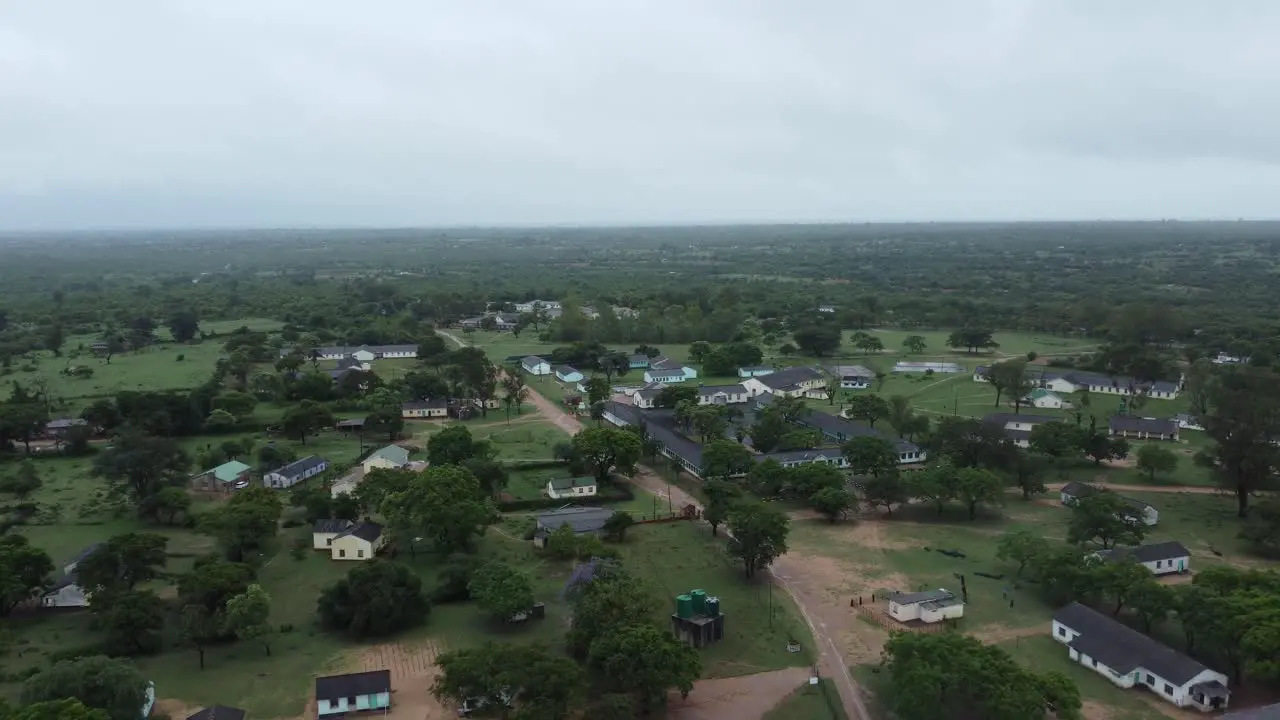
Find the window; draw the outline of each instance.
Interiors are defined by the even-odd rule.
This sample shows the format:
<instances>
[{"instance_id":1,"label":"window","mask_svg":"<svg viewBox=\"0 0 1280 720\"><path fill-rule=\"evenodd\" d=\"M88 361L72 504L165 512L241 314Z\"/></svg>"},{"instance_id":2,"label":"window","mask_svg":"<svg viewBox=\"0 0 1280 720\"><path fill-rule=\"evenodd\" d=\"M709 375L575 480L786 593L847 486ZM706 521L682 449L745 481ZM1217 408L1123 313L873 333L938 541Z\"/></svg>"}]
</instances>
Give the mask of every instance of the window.
<instances>
[{"instance_id":1,"label":"window","mask_svg":"<svg viewBox=\"0 0 1280 720\"><path fill-rule=\"evenodd\" d=\"M1164 693L1168 695L1173 695L1175 689L1170 685L1166 683L1164 686Z\"/></svg>"},{"instance_id":2,"label":"window","mask_svg":"<svg viewBox=\"0 0 1280 720\"><path fill-rule=\"evenodd\" d=\"M346 553L345 549L340 549L339 552L339 557L344 558L346 557Z\"/></svg>"},{"instance_id":3,"label":"window","mask_svg":"<svg viewBox=\"0 0 1280 720\"><path fill-rule=\"evenodd\" d=\"M1164 561L1158 560L1156 562L1156 568L1161 568Z\"/></svg>"},{"instance_id":4,"label":"window","mask_svg":"<svg viewBox=\"0 0 1280 720\"><path fill-rule=\"evenodd\" d=\"M331 547L333 540L333 538L327 538L326 541L326 545L330 545Z\"/></svg>"},{"instance_id":5,"label":"window","mask_svg":"<svg viewBox=\"0 0 1280 720\"><path fill-rule=\"evenodd\" d=\"M1146 674L1146 683L1150 686L1154 686L1155 680L1154 676L1150 674Z\"/></svg>"},{"instance_id":6,"label":"window","mask_svg":"<svg viewBox=\"0 0 1280 720\"><path fill-rule=\"evenodd\" d=\"M1058 635L1061 637L1067 637L1067 632L1065 628L1063 627L1059 627L1058 630Z\"/></svg>"},{"instance_id":7,"label":"window","mask_svg":"<svg viewBox=\"0 0 1280 720\"><path fill-rule=\"evenodd\" d=\"M360 558L364 558L364 553L363 549L359 549L357 557Z\"/></svg>"}]
</instances>

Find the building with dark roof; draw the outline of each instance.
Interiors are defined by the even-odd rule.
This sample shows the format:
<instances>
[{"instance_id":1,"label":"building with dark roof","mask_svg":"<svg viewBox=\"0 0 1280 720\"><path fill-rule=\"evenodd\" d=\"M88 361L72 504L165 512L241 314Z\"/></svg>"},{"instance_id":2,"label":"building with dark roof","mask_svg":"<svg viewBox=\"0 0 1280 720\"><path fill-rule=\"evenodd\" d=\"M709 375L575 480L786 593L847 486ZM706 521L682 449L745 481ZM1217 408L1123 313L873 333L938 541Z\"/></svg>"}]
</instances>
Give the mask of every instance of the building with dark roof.
<instances>
[{"instance_id":1,"label":"building with dark roof","mask_svg":"<svg viewBox=\"0 0 1280 720\"><path fill-rule=\"evenodd\" d=\"M1156 575L1190 572L1190 551L1179 541L1167 541L1134 547L1116 548L1098 551L1094 555L1104 560L1126 562L1131 561L1144 566Z\"/></svg>"},{"instance_id":2,"label":"building with dark roof","mask_svg":"<svg viewBox=\"0 0 1280 720\"><path fill-rule=\"evenodd\" d=\"M926 452L916 444L876 430L865 424L849 420L813 410L806 410L795 422L801 426L821 432L829 440L841 445L852 438L866 436L883 438L893 444L899 455L899 462L903 464L920 463L926 461Z\"/></svg>"},{"instance_id":3,"label":"building with dark roof","mask_svg":"<svg viewBox=\"0 0 1280 720\"><path fill-rule=\"evenodd\" d=\"M1180 383L1162 380L1151 382L1141 381L1131 377L1068 369L1042 368L1037 366L1026 373L1030 380L1039 387L1046 388L1058 393L1071 393L1087 390L1092 393L1123 395L1145 394L1155 399L1175 399L1180 392ZM972 374L975 382L989 382L989 366L977 366Z\"/></svg>"},{"instance_id":4,"label":"building with dark roof","mask_svg":"<svg viewBox=\"0 0 1280 720\"><path fill-rule=\"evenodd\" d=\"M667 387L664 383L658 382L651 382L631 391L632 402L636 407L645 408L654 408L657 398L663 388Z\"/></svg>"},{"instance_id":5,"label":"building with dark roof","mask_svg":"<svg viewBox=\"0 0 1280 720\"><path fill-rule=\"evenodd\" d=\"M744 380L743 384L752 396L763 394L770 394L787 397L825 398L826 379L821 372L812 367L796 366L781 369L768 374L751 377Z\"/></svg>"},{"instance_id":6,"label":"building with dark roof","mask_svg":"<svg viewBox=\"0 0 1280 720\"><path fill-rule=\"evenodd\" d=\"M900 622L909 623L915 621L929 624L963 616L964 602L951 591L944 589L909 593L894 592L888 596L889 605L887 611L889 615Z\"/></svg>"},{"instance_id":7,"label":"building with dark roof","mask_svg":"<svg viewBox=\"0 0 1280 720\"><path fill-rule=\"evenodd\" d=\"M729 385L707 385L698 387L698 405L722 405L744 403L748 401L750 396L745 386L741 383Z\"/></svg>"},{"instance_id":8,"label":"building with dark roof","mask_svg":"<svg viewBox=\"0 0 1280 720\"><path fill-rule=\"evenodd\" d=\"M841 388L846 389L866 389L870 387L871 382L875 380L876 373L863 365L846 365L838 364L828 366L824 368L833 378L838 380Z\"/></svg>"},{"instance_id":9,"label":"building with dark roof","mask_svg":"<svg viewBox=\"0 0 1280 720\"><path fill-rule=\"evenodd\" d=\"M1069 658L1092 669L1119 687L1128 688L1140 685L1178 707L1188 707L1203 711L1225 710L1229 700L1228 677L1110 617L1079 603L1073 603L1055 612L1052 623L1053 638L1068 647Z\"/></svg>"},{"instance_id":10,"label":"building with dark roof","mask_svg":"<svg viewBox=\"0 0 1280 720\"><path fill-rule=\"evenodd\" d=\"M616 512L610 508L579 506L572 506L544 512L537 515L534 542L536 546L542 547L551 533L566 525L576 534L599 534L603 529L605 522Z\"/></svg>"},{"instance_id":11,"label":"building with dark roof","mask_svg":"<svg viewBox=\"0 0 1280 720\"><path fill-rule=\"evenodd\" d=\"M839 448L817 448L772 452L753 456L753 460L760 463L770 460L777 462L785 467L794 467L805 464L818 463L832 465L842 468L848 468L848 462Z\"/></svg>"},{"instance_id":12,"label":"building with dark roof","mask_svg":"<svg viewBox=\"0 0 1280 720\"><path fill-rule=\"evenodd\" d=\"M737 368L737 373L740 378L746 378L757 377L772 374L775 370L773 366L759 365L754 366L745 366Z\"/></svg>"},{"instance_id":13,"label":"building with dark roof","mask_svg":"<svg viewBox=\"0 0 1280 720\"><path fill-rule=\"evenodd\" d=\"M328 546L331 558L335 560L371 560L387 544L387 535L380 524L366 520L352 525L335 535Z\"/></svg>"},{"instance_id":14,"label":"building with dark roof","mask_svg":"<svg viewBox=\"0 0 1280 720\"><path fill-rule=\"evenodd\" d=\"M1108 419L1108 433L1113 436L1135 439L1178 440L1179 426L1177 420L1167 419L1147 418L1117 415Z\"/></svg>"},{"instance_id":15,"label":"building with dark roof","mask_svg":"<svg viewBox=\"0 0 1280 720\"><path fill-rule=\"evenodd\" d=\"M391 679L389 670L378 670L367 672L321 677L315 680L315 695L317 703L317 714L319 718L341 717L348 713L384 710L391 707Z\"/></svg>"},{"instance_id":16,"label":"building with dark roof","mask_svg":"<svg viewBox=\"0 0 1280 720\"><path fill-rule=\"evenodd\" d=\"M267 473L263 477L264 486L274 488L287 488L321 473L328 469L329 464L327 460L318 456L312 455L300 459Z\"/></svg>"},{"instance_id":17,"label":"building with dark roof","mask_svg":"<svg viewBox=\"0 0 1280 720\"><path fill-rule=\"evenodd\" d=\"M187 720L244 720L248 717L246 711L237 708L219 705L215 705L204 709L187 717Z\"/></svg>"}]
</instances>

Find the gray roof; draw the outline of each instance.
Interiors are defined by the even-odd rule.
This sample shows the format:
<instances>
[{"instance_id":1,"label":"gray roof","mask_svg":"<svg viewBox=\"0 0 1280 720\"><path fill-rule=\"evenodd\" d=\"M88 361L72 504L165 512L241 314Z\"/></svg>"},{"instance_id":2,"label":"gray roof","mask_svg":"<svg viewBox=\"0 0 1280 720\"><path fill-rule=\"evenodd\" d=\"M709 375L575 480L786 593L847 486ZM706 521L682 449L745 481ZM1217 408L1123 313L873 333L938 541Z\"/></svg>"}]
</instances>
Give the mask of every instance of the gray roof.
<instances>
[{"instance_id":1,"label":"gray roof","mask_svg":"<svg viewBox=\"0 0 1280 720\"><path fill-rule=\"evenodd\" d=\"M993 413L985 416L983 420L985 423L1003 426L1010 422L1029 423L1034 425L1055 422L1068 422L1068 418L1064 416L1056 416L1010 413Z\"/></svg>"},{"instance_id":2,"label":"gray roof","mask_svg":"<svg viewBox=\"0 0 1280 720\"><path fill-rule=\"evenodd\" d=\"M874 378L876 373L863 365L830 365L825 368L828 372L834 376L843 377L851 377Z\"/></svg>"},{"instance_id":3,"label":"gray roof","mask_svg":"<svg viewBox=\"0 0 1280 720\"><path fill-rule=\"evenodd\" d=\"M642 398L648 400L656 397L665 386L659 383L651 383L634 391L633 394L637 394Z\"/></svg>"},{"instance_id":4,"label":"gray roof","mask_svg":"<svg viewBox=\"0 0 1280 720\"><path fill-rule=\"evenodd\" d=\"M756 379L760 382L771 389L787 389L791 386L795 386L804 381L820 380L824 378L819 371L811 367L798 366L782 369Z\"/></svg>"},{"instance_id":5,"label":"gray roof","mask_svg":"<svg viewBox=\"0 0 1280 720\"><path fill-rule=\"evenodd\" d=\"M568 365L555 366L554 370L556 373L564 375L567 374L577 373L580 372L573 367Z\"/></svg>"},{"instance_id":6,"label":"gray roof","mask_svg":"<svg viewBox=\"0 0 1280 720\"><path fill-rule=\"evenodd\" d=\"M1114 619L1077 602L1057 610L1054 620L1081 634L1068 646L1092 657L1118 673L1125 674L1141 667L1174 684L1182 685L1209 668L1189 657L1178 652Z\"/></svg>"},{"instance_id":7,"label":"gray roof","mask_svg":"<svg viewBox=\"0 0 1280 720\"><path fill-rule=\"evenodd\" d=\"M682 364L677 362L666 356L663 356L650 360L650 369L682 369Z\"/></svg>"},{"instance_id":8,"label":"gray roof","mask_svg":"<svg viewBox=\"0 0 1280 720\"><path fill-rule=\"evenodd\" d=\"M752 456L757 463L769 460L774 460L781 463L792 462L812 462L819 459L829 460L838 459L843 456L840 448L819 448L815 449L805 449L773 452Z\"/></svg>"},{"instance_id":9,"label":"gray roof","mask_svg":"<svg viewBox=\"0 0 1280 720\"><path fill-rule=\"evenodd\" d=\"M1131 559L1139 563L1152 562L1180 558L1190 557L1191 553L1183 544L1177 541L1168 541L1129 548L1117 548L1099 551L1097 555L1110 559Z\"/></svg>"},{"instance_id":10,"label":"gray roof","mask_svg":"<svg viewBox=\"0 0 1280 720\"><path fill-rule=\"evenodd\" d=\"M1176 420L1125 416L1112 416L1107 423L1112 432L1139 432L1155 434L1173 434L1177 432L1178 426Z\"/></svg>"},{"instance_id":11,"label":"gray roof","mask_svg":"<svg viewBox=\"0 0 1280 720\"><path fill-rule=\"evenodd\" d=\"M532 355L523 357L521 361L523 365L535 365L546 362L543 358Z\"/></svg>"},{"instance_id":12,"label":"gray roof","mask_svg":"<svg viewBox=\"0 0 1280 720\"><path fill-rule=\"evenodd\" d=\"M1262 707L1242 710L1228 713L1222 716L1218 720L1280 720L1280 704L1275 704Z\"/></svg>"},{"instance_id":13,"label":"gray roof","mask_svg":"<svg viewBox=\"0 0 1280 720\"><path fill-rule=\"evenodd\" d=\"M381 458L402 466L408 463L409 457L409 451L402 447L397 445L389 445L378 450L370 454L366 460L376 458Z\"/></svg>"},{"instance_id":14,"label":"gray roof","mask_svg":"<svg viewBox=\"0 0 1280 720\"><path fill-rule=\"evenodd\" d=\"M444 399L427 399L419 401L413 401L402 403L402 410L427 409L436 409L447 408L449 402Z\"/></svg>"},{"instance_id":15,"label":"gray roof","mask_svg":"<svg viewBox=\"0 0 1280 720\"><path fill-rule=\"evenodd\" d=\"M949 600L955 597L953 592L943 589L934 590L911 593L892 593L888 599L901 605L906 605Z\"/></svg>"},{"instance_id":16,"label":"gray roof","mask_svg":"<svg viewBox=\"0 0 1280 720\"><path fill-rule=\"evenodd\" d=\"M641 421L641 415L640 410L632 405L609 400L605 402L604 411L618 418L624 423L628 425L638 425Z\"/></svg>"},{"instance_id":17,"label":"gray roof","mask_svg":"<svg viewBox=\"0 0 1280 720\"><path fill-rule=\"evenodd\" d=\"M370 542L374 542L382 535L383 529L381 525L370 521L364 521L349 528L341 533L338 537L353 536Z\"/></svg>"},{"instance_id":18,"label":"gray roof","mask_svg":"<svg viewBox=\"0 0 1280 720\"><path fill-rule=\"evenodd\" d=\"M353 521L345 519L318 519L313 524L313 533L322 534L331 534L342 533L349 529L355 524Z\"/></svg>"},{"instance_id":19,"label":"gray roof","mask_svg":"<svg viewBox=\"0 0 1280 720\"><path fill-rule=\"evenodd\" d=\"M570 526L575 533L593 532L602 528L604 524L614 513L613 509L597 507L583 507L571 507L540 513L537 517L537 527L553 531L566 524Z\"/></svg>"},{"instance_id":20,"label":"gray roof","mask_svg":"<svg viewBox=\"0 0 1280 720\"><path fill-rule=\"evenodd\" d=\"M699 386L698 391L700 397L709 397L722 392L726 394L746 394L746 388L741 384L732 384L730 385L717 385Z\"/></svg>"},{"instance_id":21,"label":"gray roof","mask_svg":"<svg viewBox=\"0 0 1280 720\"><path fill-rule=\"evenodd\" d=\"M656 368L651 366L646 372L653 377L683 377L684 373L682 368Z\"/></svg>"},{"instance_id":22,"label":"gray roof","mask_svg":"<svg viewBox=\"0 0 1280 720\"><path fill-rule=\"evenodd\" d=\"M291 478L300 476L304 473L310 470L323 465L327 465L327 460L315 455L311 455L295 461L287 465L272 471L272 473Z\"/></svg>"},{"instance_id":23,"label":"gray roof","mask_svg":"<svg viewBox=\"0 0 1280 720\"><path fill-rule=\"evenodd\" d=\"M59 418L48 421L45 425L46 429L66 429L72 427L83 426L87 425L87 421L81 418Z\"/></svg>"},{"instance_id":24,"label":"gray roof","mask_svg":"<svg viewBox=\"0 0 1280 720\"><path fill-rule=\"evenodd\" d=\"M771 371L773 370L772 366L762 365L755 365L753 366L745 366L738 368L740 372L741 371L750 372Z\"/></svg>"},{"instance_id":25,"label":"gray roof","mask_svg":"<svg viewBox=\"0 0 1280 720\"><path fill-rule=\"evenodd\" d=\"M829 437L842 443L855 437L879 437L892 443L899 452L914 452L919 451L919 446L907 441L875 430L866 424L837 417L816 410L808 410L799 419L797 424L819 430Z\"/></svg>"},{"instance_id":26,"label":"gray roof","mask_svg":"<svg viewBox=\"0 0 1280 720\"><path fill-rule=\"evenodd\" d=\"M580 487L595 487L597 484L596 479L592 477L572 477L570 478L557 478L549 481L550 486L556 490L565 490Z\"/></svg>"},{"instance_id":27,"label":"gray roof","mask_svg":"<svg viewBox=\"0 0 1280 720\"><path fill-rule=\"evenodd\" d=\"M324 677L318 677L315 682L315 695L317 699L334 700L341 698L390 692L391 688L390 670L383 670Z\"/></svg>"},{"instance_id":28,"label":"gray roof","mask_svg":"<svg viewBox=\"0 0 1280 720\"><path fill-rule=\"evenodd\" d=\"M629 363L638 363L642 362L648 364L649 360L648 356L643 354L633 354L628 357Z\"/></svg>"}]
</instances>

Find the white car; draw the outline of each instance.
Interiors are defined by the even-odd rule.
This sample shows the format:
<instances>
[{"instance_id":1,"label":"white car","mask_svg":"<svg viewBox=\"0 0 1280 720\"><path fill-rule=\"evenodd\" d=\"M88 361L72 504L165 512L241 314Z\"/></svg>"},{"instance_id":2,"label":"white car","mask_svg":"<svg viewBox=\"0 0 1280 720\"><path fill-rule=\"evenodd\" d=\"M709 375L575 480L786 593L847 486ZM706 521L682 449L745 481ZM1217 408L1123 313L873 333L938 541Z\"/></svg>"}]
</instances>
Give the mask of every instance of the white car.
<instances>
[{"instance_id":1,"label":"white car","mask_svg":"<svg viewBox=\"0 0 1280 720\"><path fill-rule=\"evenodd\" d=\"M247 488L250 484L248 480L241 480L236 482L233 486L235 490L239 490Z\"/></svg>"},{"instance_id":2,"label":"white car","mask_svg":"<svg viewBox=\"0 0 1280 720\"><path fill-rule=\"evenodd\" d=\"M489 698L482 696L466 698L456 712L460 717L464 717L468 716L472 713L482 709L489 704ZM510 693L510 688L504 688L500 690L499 696L504 706L510 708L513 699Z\"/></svg>"}]
</instances>

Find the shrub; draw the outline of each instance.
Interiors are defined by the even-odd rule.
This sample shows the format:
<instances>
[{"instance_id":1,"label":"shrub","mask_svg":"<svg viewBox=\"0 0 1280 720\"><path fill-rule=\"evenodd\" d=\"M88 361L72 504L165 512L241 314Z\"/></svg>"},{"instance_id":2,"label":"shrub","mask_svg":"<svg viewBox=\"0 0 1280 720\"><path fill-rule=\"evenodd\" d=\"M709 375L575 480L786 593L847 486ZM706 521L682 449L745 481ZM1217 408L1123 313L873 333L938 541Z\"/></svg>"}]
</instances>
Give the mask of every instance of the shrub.
<instances>
[{"instance_id":1,"label":"shrub","mask_svg":"<svg viewBox=\"0 0 1280 720\"><path fill-rule=\"evenodd\" d=\"M180 362L184 361L185 359L185 354L181 354L176 355L175 361Z\"/></svg>"}]
</instances>

